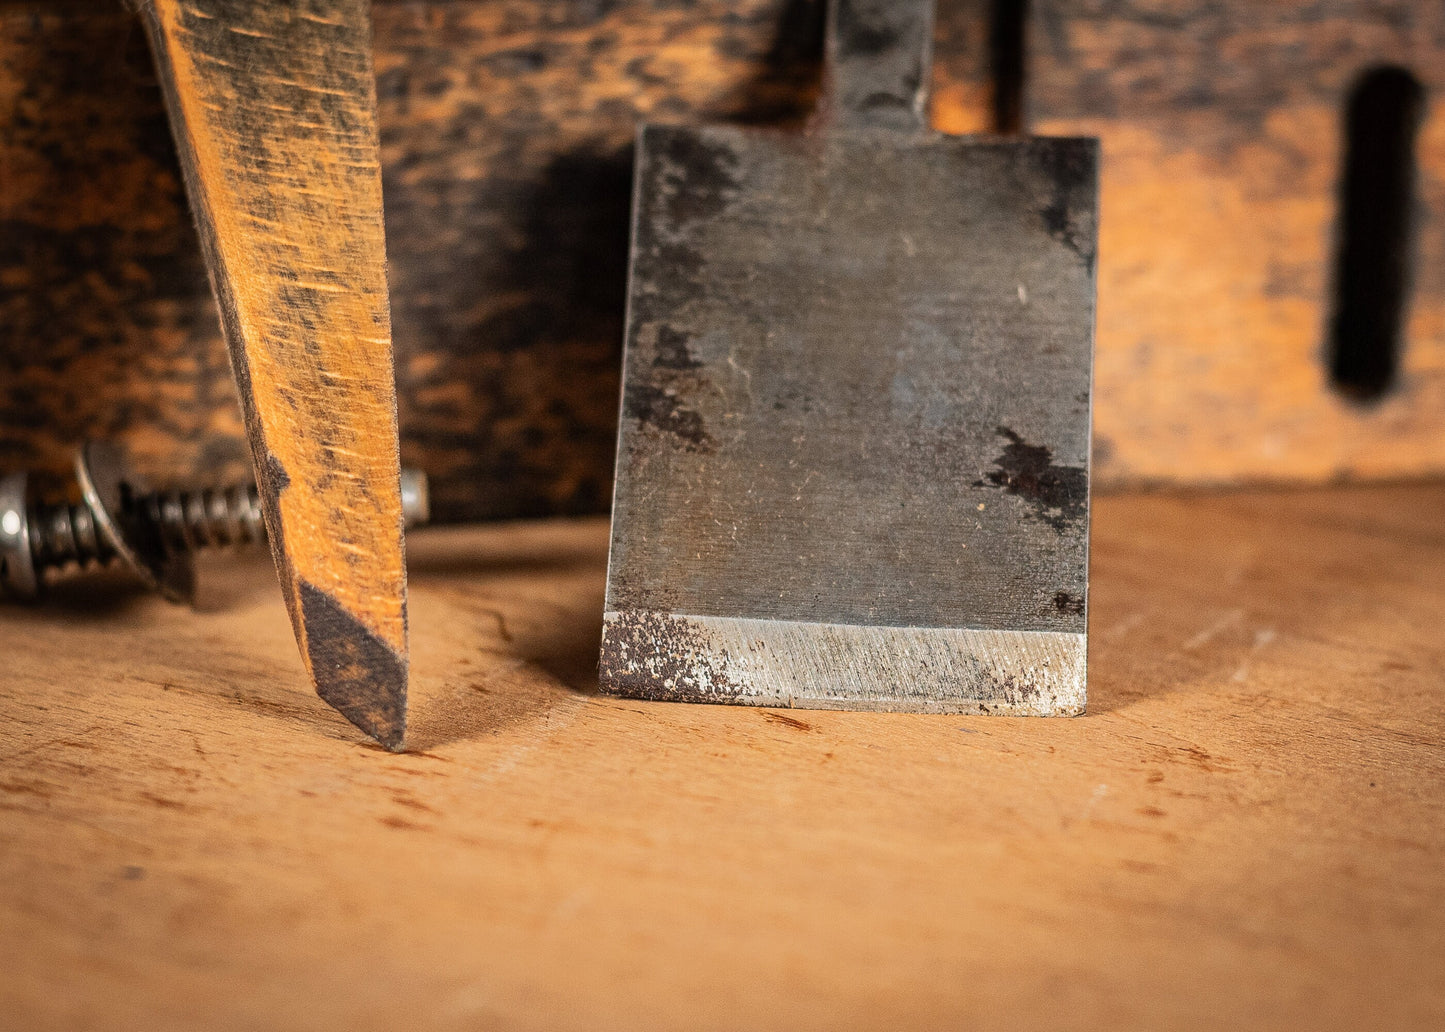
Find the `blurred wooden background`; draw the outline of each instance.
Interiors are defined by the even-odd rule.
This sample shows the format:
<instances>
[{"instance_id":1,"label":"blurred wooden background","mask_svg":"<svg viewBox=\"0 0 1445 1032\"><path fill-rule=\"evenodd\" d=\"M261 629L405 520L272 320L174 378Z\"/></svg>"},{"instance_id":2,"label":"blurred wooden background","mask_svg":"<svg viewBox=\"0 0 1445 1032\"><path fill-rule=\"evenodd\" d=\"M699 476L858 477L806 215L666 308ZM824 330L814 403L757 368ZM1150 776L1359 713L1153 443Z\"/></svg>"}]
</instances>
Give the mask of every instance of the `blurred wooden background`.
<instances>
[{"instance_id":1,"label":"blurred wooden background","mask_svg":"<svg viewBox=\"0 0 1445 1032\"><path fill-rule=\"evenodd\" d=\"M1100 135L1104 144L1095 460L1100 485L1418 477L1445 473L1445 121L1433 101L1445 80L1445 6L1431 0L1215 1L1031 0L939 0L934 123L951 133L1007 129ZM437 517L452 520L604 511L610 495L633 133L638 118L800 127L817 99L822 20L820 0L421 0L376 3L374 16L403 459L431 473ZM239 412L148 55L135 17L116 1L0 0L0 470L25 466L60 475L76 442L96 435L128 442L153 474L232 472L245 461ZM1414 214L1412 232L1385 249L1383 302L1366 308L1379 327L1330 344L1344 290L1338 258L1350 144L1388 167L1354 203L1363 232L1389 236L1391 206ZM1402 345L1396 358L1378 353L1389 341L1391 256L1400 255ZM1382 65L1419 92L1369 93ZM1399 123L1398 148L1375 146L1367 129Z\"/></svg>"}]
</instances>

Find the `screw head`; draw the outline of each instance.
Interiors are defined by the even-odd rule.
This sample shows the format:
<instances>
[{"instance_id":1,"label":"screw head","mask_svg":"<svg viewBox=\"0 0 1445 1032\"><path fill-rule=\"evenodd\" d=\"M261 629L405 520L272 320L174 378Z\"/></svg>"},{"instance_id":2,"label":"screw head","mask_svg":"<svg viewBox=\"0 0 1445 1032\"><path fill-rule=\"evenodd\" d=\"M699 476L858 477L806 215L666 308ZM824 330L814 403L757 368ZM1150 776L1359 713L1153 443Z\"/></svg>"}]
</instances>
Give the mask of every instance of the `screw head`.
<instances>
[{"instance_id":1,"label":"screw head","mask_svg":"<svg viewBox=\"0 0 1445 1032\"><path fill-rule=\"evenodd\" d=\"M193 558L188 552L171 550L165 546L159 531L129 505L130 499L150 493L150 487L130 468L125 452L119 447L101 442L87 442L76 456L75 472L86 503L92 512L97 529L123 562L150 587L171 601L190 604L195 598L196 580Z\"/></svg>"},{"instance_id":2,"label":"screw head","mask_svg":"<svg viewBox=\"0 0 1445 1032\"><path fill-rule=\"evenodd\" d=\"M38 594L40 583L33 562L27 506L27 475L22 472L0 478L0 592L21 599L33 598Z\"/></svg>"}]
</instances>

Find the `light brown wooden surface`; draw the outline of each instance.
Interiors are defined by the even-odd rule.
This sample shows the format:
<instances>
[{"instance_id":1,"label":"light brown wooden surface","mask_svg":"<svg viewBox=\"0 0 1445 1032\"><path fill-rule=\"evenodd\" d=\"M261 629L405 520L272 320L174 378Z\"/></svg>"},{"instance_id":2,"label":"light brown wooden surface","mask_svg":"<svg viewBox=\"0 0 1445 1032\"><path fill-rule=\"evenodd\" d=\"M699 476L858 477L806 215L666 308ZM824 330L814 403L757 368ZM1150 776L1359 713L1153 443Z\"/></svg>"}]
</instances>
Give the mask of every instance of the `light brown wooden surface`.
<instances>
[{"instance_id":1,"label":"light brown wooden surface","mask_svg":"<svg viewBox=\"0 0 1445 1032\"><path fill-rule=\"evenodd\" d=\"M407 622L395 380L393 371L369 0L305 0L290 4L259 4L238 0L148 0L141 5L230 352L271 546L301 652L321 696L380 741L399 747L406 720Z\"/></svg>"},{"instance_id":2,"label":"light brown wooden surface","mask_svg":"<svg viewBox=\"0 0 1445 1032\"><path fill-rule=\"evenodd\" d=\"M785 712L612 701L594 695L606 533L603 522L420 532L413 538L414 754L390 755L371 745L306 691L268 566L234 560L202 570L209 595L200 614L106 590L0 615L0 1026L29 1029L738 1028L1440 1028L1445 1020L1445 685L1445 486L1217 496L1102 498L1096 504L1089 715L1071 720Z\"/></svg>"}]
</instances>

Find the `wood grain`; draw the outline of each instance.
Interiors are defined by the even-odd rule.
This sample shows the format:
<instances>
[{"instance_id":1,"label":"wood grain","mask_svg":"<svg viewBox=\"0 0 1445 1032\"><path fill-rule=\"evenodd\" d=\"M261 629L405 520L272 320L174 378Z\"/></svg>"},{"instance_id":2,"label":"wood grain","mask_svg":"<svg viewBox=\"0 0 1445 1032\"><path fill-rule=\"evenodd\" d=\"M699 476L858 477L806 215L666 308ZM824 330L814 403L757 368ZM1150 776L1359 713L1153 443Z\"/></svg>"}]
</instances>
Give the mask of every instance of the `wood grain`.
<instances>
[{"instance_id":1,"label":"wood grain","mask_svg":"<svg viewBox=\"0 0 1445 1032\"><path fill-rule=\"evenodd\" d=\"M204 470L231 479L249 477L244 431L226 353L141 23L119 3L33 6L0 5L0 302L0 460L7 469L31 469L65 482L76 445L87 439L124 441L148 474Z\"/></svg>"},{"instance_id":2,"label":"wood grain","mask_svg":"<svg viewBox=\"0 0 1445 1032\"><path fill-rule=\"evenodd\" d=\"M1406 477L1445 470L1445 106L1445 5L1414 0L1332 0L1326 3L1105 4L1043 0L1033 3L1027 101L1034 132L1098 134L1103 141L1096 394L1096 461L1111 481L1221 482ZM1345 113L1350 91L1366 71L1390 63L1411 70L1432 100L1419 135L1416 227L1400 376L1397 388L1373 405L1356 404L1329 380L1325 341L1335 304Z\"/></svg>"},{"instance_id":3,"label":"wood grain","mask_svg":"<svg viewBox=\"0 0 1445 1032\"><path fill-rule=\"evenodd\" d=\"M373 13L394 338L404 459L430 473L438 520L604 511L610 496L616 421L633 137L638 119L797 125L813 110L821 65L821 0L431 0L374 5ZM0 3L0 234L0 414L12 427L0 440L0 464L65 473L75 441L97 436L127 442L144 472L159 478L211 471L241 455L243 432L163 113L139 27L119 4L7 2ZM981 0L965 0L940 27L939 102L957 123L972 106L986 104Z\"/></svg>"},{"instance_id":4,"label":"wood grain","mask_svg":"<svg viewBox=\"0 0 1445 1032\"><path fill-rule=\"evenodd\" d=\"M352 721L391 747L400 747L405 728L407 664L406 589L397 426L370 29L367 0L317 0L261 5L238 0L147 0L143 9L239 390L268 533L298 643L318 692Z\"/></svg>"},{"instance_id":5,"label":"wood grain","mask_svg":"<svg viewBox=\"0 0 1445 1032\"><path fill-rule=\"evenodd\" d=\"M0 1010L16 1028L535 1028L1424 1029L1444 1022L1445 695L1441 693L1445 486L1099 499L1095 512L1090 713L1070 720L773 711L609 700L594 695L607 531L602 521L419 532L412 538L414 754L380 752L294 684L295 652L264 564L210 563L199 615L119 592L55 592L48 609L6 611L0 630Z\"/></svg>"}]
</instances>

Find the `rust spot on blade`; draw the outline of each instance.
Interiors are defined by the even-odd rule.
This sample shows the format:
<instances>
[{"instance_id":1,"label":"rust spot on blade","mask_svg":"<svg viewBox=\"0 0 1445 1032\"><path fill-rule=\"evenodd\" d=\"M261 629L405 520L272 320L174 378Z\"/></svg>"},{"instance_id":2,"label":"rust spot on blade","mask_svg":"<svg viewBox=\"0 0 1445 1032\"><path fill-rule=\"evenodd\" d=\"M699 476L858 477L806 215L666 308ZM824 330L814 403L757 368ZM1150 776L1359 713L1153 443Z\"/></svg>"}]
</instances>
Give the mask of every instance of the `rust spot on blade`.
<instances>
[{"instance_id":1,"label":"rust spot on blade","mask_svg":"<svg viewBox=\"0 0 1445 1032\"><path fill-rule=\"evenodd\" d=\"M738 160L736 154L723 142L706 138L703 134L688 130L672 131L664 130L655 134L659 139L658 155L660 159L657 185L666 199L667 211L673 226L683 226L692 222L712 218L727 208L738 195L739 185L736 175Z\"/></svg>"},{"instance_id":2,"label":"rust spot on blade","mask_svg":"<svg viewBox=\"0 0 1445 1032\"><path fill-rule=\"evenodd\" d=\"M885 54L898 45L899 37L896 28L885 19L870 19L855 4L841 3L836 6L836 31L840 58L855 56L862 57L875 57Z\"/></svg>"},{"instance_id":3,"label":"rust spot on blade","mask_svg":"<svg viewBox=\"0 0 1445 1032\"><path fill-rule=\"evenodd\" d=\"M346 611L328 594L303 581L299 585L301 612L306 631L306 649L319 696L357 726L390 751L401 751L405 732L407 692L407 661Z\"/></svg>"},{"instance_id":4,"label":"rust spot on blade","mask_svg":"<svg viewBox=\"0 0 1445 1032\"><path fill-rule=\"evenodd\" d=\"M692 351L690 334L676 327L664 324L658 327L651 349L652 376L644 382L629 383L625 391L624 415L657 434L671 437L685 450L691 452L710 452L713 442L700 413L690 403L707 390L707 380L698 372L705 366Z\"/></svg>"},{"instance_id":5,"label":"rust spot on blade","mask_svg":"<svg viewBox=\"0 0 1445 1032\"><path fill-rule=\"evenodd\" d=\"M1052 600L1055 610L1061 614L1078 615L1083 615L1085 610L1085 602L1082 596L1063 590L1055 592Z\"/></svg>"},{"instance_id":6,"label":"rust spot on blade","mask_svg":"<svg viewBox=\"0 0 1445 1032\"><path fill-rule=\"evenodd\" d=\"M693 354L690 347L690 335L669 325L661 325L657 332L657 341L653 363L654 368L681 371L696 370L704 367Z\"/></svg>"},{"instance_id":7,"label":"rust spot on blade","mask_svg":"<svg viewBox=\"0 0 1445 1032\"><path fill-rule=\"evenodd\" d=\"M700 414L683 403L677 395L651 384L634 384L629 386L626 396L626 416L660 433L672 436L688 451L703 452L710 450L711 440Z\"/></svg>"},{"instance_id":8,"label":"rust spot on blade","mask_svg":"<svg viewBox=\"0 0 1445 1032\"><path fill-rule=\"evenodd\" d=\"M747 694L746 686L733 680L718 662L717 651L707 634L682 617L652 612L625 612L604 624L599 671L602 691L638 699L704 703L733 702Z\"/></svg>"},{"instance_id":9,"label":"rust spot on blade","mask_svg":"<svg viewBox=\"0 0 1445 1032\"><path fill-rule=\"evenodd\" d=\"M1040 686L1034 678L1009 672L994 672L990 676L997 689L999 700L1016 707L1039 699L1042 694Z\"/></svg>"},{"instance_id":10,"label":"rust spot on blade","mask_svg":"<svg viewBox=\"0 0 1445 1032\"><path fill-rule=\"evenodd\" d=\"M1046 523L1061 534L1086 515L1088 491L1087 474L1082 467L1057 465L1052 462L1052 449L1029 443L1009 427L999 427L996 432L1010 442L995 461L995 469L987 474L986 480L977 482L976 486L995 486L1030 503L1034 517Z\"/></svg>"},{"instance_id":11,"label":"rust spot on blade","mask_svg":"<svg viewBox=\"0 0 1445 1032\"><path fill-rule=\"evenodd\" d=\"M1093 214L1097 159L1093 142L1081 139L1047 140L1045 144L1028 147L1030 158L1042 171L1047 184L1048 198L1039 208L1038 214L1049 234L1079 257L1087 268L1092 268L1095 259Z\"/></svg>"}]
</instances>

